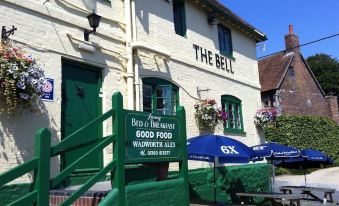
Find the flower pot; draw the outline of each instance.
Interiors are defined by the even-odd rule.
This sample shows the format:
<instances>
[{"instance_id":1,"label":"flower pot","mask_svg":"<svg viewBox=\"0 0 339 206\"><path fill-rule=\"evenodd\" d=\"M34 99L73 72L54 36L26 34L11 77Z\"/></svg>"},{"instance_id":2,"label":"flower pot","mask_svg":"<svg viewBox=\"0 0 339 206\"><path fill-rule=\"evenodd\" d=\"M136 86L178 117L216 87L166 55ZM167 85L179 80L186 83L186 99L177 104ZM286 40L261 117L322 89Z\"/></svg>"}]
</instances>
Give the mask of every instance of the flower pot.
<instances>
[{"instance_id":1,"label":"flower pot","mask_svg":"<svg viewBox=\"0 0 339 206\"><path fill-rule=\"evenodd\" d=\"M199 131L200 135L205 134L214 134L215 130L215 128L199 128Z\"/></svg>"}]
</instances>

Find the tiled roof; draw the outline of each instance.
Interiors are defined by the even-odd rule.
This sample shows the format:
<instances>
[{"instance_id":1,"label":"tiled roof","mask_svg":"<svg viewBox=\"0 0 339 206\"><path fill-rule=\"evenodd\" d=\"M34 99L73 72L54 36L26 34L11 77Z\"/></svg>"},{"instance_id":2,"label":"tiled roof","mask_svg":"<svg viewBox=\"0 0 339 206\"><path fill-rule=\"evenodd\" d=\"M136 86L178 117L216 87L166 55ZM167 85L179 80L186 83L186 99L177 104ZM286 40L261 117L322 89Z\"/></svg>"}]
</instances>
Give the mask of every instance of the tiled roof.
<instances>
[{"instance_id":1,"label":"tiled roof","mask_svg":"<svg viewBox=\"0 0 339 206\"><path fill-rule=\"evenodd\" d=\"M281 53L276 54L260 60L258 61L259 73L259 77L261 86L261 90L262 92L271 90L278 89L282 80L286 73L289 66L290 65L294 55L291 53L286 54L285 52L281 52Z\"/></svg>"}]
</instances>

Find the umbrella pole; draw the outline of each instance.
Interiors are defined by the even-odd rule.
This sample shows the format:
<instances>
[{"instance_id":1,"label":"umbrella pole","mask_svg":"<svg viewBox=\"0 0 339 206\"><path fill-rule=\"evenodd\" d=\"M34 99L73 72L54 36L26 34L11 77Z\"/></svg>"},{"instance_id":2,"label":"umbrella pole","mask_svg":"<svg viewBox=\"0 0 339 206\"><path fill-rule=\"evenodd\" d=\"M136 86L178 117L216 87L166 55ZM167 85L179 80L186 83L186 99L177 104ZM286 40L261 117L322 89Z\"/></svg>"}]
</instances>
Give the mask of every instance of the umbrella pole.
<instances>
[{"instance_id":1,"label":"umbrella pole","mask_svg":"<svg viewBox=\"0 0 339 206\"><path fill-rule=\"evenodd\" d=\"M215 169L215 162L216 162L214 157L214 166L213 164L214 167L213 172L214 186L214 203L216 206L216 184Z\"/></svg>"},{"instance_id":2,"label":"umbrella pole","mask_svg":"<svg viewBox=\"0 0 339 206\"><path fill-rule=\"evenodd\" d=\"M303 169L304 173L304 179L306 188L307 186L306 172L305 169Z\"/></svg>"},{"instance_id":3,"label":"umbrella pole","mask_svg":"<svg viewBox=\"0 0 339 206\"><path fill-rule=\"evenodd\" d=\"M275 186L275 167L273 161L272 162L272 192L276 191L275 190L274 188Z\"/></svg>"}]
</instances>

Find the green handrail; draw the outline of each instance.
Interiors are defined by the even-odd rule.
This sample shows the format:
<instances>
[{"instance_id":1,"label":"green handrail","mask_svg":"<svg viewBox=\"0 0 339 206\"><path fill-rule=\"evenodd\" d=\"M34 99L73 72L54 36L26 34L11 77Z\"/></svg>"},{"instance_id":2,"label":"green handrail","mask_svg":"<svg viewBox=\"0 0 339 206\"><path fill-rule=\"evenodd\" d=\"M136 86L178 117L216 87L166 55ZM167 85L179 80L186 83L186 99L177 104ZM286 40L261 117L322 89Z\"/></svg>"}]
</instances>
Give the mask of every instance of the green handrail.
<instances>
[{"instance_id":1,"label":"green handrail","mask_svg":"<svg viewBox=\"0 0 339 206\"><path fill-rule=\"evenodd\" d=\"M46 129L39 129L36 134L35 143L36 146L35 155L32 159L0 175L0 187L17 178L34 170L34 190L22 197L9 204L12 206L30 205L35 204L38 206L44 206L49 205L49 195L50 187L53 188L57 186L75 170L79 164L85 161L91 155L101 150L111 143L113 143L116 138L115 134L93 141L82 142L79 144L77 139L77 135L89 128L100 124L109 118L114 116L115 111L112 109L85 125L67 137L58 144L52 147L50 145L51 140L49 131ZM86 153L73 163L66 168L58 175L54 178L50 179L50 158L61 154L62 152L74 147L79 147L90 143L95 143L96 146ZM102 169L87 182L76 192L69 197L62 205L70 205L93 185L110 171L115 168L116 163L114 159L106 167Z\"/></svg>"},{"instance_id":2,"label":"green handrail","mask_svg":"<svg viewBox=\"0 0 339 206\"><path fill-rule=\"evenodd\" d=\"M11 181L15 180L15 179L24 175L35 169L36 169L37 165L38 159L39 158L35 157L34 158L10 170L5 172L0 175L0 187Z\"/></svg>"},{"instance_id":3,"label":"green handrail","mask_svg":"<svg viewBox=\"0 0 339 206\"><path fill-rule=\"evenodd\" d=\"M51 181L51 187L53 188L57 186L74 171L78 165L79 165L85 161L87 157L98 152L98 151L103 149L104 148L113 141L113 135L103 139L105 138L100 139L100 140L99 144L98 144L82 156L74 162L67 167L54 178Z\"/></svg>"},{"instance_id":4,"label":"green handrail","mask_svg":"<svg viewBox=\"0 0 339 206\"><path fill-rule=\"evenodd\" d=\"M91 178L75 192L65 201L60 205L63 206L68 206L70 205L84 193L98 181L101 177L105 175L111 170L115 167L116 163L115 161L111 161L110 163L99 172Z\"/></svg>"},{"instance_id":5,"label":"green handrail","mask_svg":"<svg viewBox=\"0 0 339 206\"><path fill-rule=\"evenodd\" d=\"M38 191L35 190L31 192L22 197L15 201L7 205L8 206L19 206L28 205L32 205L37 202L38 196Z\"/></svg>"},{"instance_id":6,"label":"green handrail","mask_svg":"<svg viewBox=\"0 0 339 206\"><path fill-rule=\"evenodd\" d=\"M118 189L114 188L105 196L105 198L99 202L98 206L111 206L116 205L113 203L118 203L118 196L119 192Z\"/></svg>"},{"instance_id":7,"label":"green handrail","mask_svg":"<svg viewBox=\"0 0 339 206\"><path fill-rule=\"evenodd\" d=\"M76 137L77 137L78 134L84 131L89 128L100 124L107 119L113 116L115 111L112 109L111 109L99 117L98 117L92 121L82 127L68 136L63 140L59 143L51 148L51 156L55 156L61 154L59 153L69 148L74 147L79 145L79 142ZM82 139L82 144L86 144L88 142L84 142Z\"/></svg>"},{"instance_id":8,"label":"green handrail","mask_svg":"<svg viewBox=\"0 0 339 206\"><path fill-rule=\"evenodd\" d=\"M38 206L42 206L49 205L49 192L50 162L50 150L51 136L49 132L46 128L42 128L37 131L35 138L35 154L33 158L27 162L12 169L0 175L0 187L12 181L17 178L30 172L34 169L34 190L22 197L9 204L11 206L19 206L24 205L35 204Z\"/></svg>"}]
</instances>

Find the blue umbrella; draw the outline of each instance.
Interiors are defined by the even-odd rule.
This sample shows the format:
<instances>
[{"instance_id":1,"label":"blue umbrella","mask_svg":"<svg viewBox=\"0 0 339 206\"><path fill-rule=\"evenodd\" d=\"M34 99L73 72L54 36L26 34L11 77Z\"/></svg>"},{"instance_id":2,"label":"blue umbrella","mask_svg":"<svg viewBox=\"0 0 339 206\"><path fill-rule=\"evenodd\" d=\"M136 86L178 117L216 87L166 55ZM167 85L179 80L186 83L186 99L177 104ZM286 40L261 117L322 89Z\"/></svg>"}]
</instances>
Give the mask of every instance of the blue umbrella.
<instances>
[{"instance_id":1,"label":"blue umbrella","mask_svg":"<svg viewBox=\"0 0 339 206\"><path fill-rule=\"evenodd\" d=\"M251 147L258 157L259 157L258 160L265 158L271 162L275 160L283 159L287 158L298 157L300 156L300 150L296 148L272 142L268 143L258 145ZM274 164L272 164L272 191L274 191L275 179L275 171Z\"/></svg>"},{"instance_id":2,"label":"blue umbrella","mask_svg":"<svg viewBox=\"0 0 339 206\"><path fill-rule=\"evenodd\" d=\"M272 142L268 143L258 145L251 147L256 154L261 158L265 158L268 160L273 160L281 158L299 157L300 153L299 149L276 143Z\"/></svg>"},{"instance_id":3,"label":"blue umbrella","mask_svg":"<svg viewBox=\"0 0 339 206\"><path fill-rule=\"evenodd\" d=\"M255 153L247 146L241 142L231 138L225 136L215 135L202 135L188 139L188 147L187 145L188 153L188 159L192 160L196 160L210 162L215 162L217 157L219 163L247 163L255 157Z\"/></svg>"},{"instance_id":4,"label":"blue umbrella","mask_svg":"<svg viewBox=\"0 0 339 206\"><path fill-rule=\"evenodd\" d=\"M307 186L307 182L306 177L305 170L309 168L319 168L323 166L331 165L333 164L333 160L325 154L320 151L316 150L308 149L303 149L301 150L301 154L299 157L286 159L277 161L273 163L277 166L294 169L304 169L305 186Z\"/></svg>"},{"instance_id":5,"label":"blue umbrella","mask_svg":"<svg viewBox=\"0 0 339 206\"><path fill-rule=\"evenodd\" d=\"M247 146L241 142L231 138L225 136L215 135L202 135L200 136L194 137L187 140L188 147L187 145L188 153L188 159L209 162L214 162L214 171L213 169L214 174L213 179L214 177L214 185L215 183L215 162L224 163L247 163L252 160L256 156L252 149ZM214 186L214 201L216 204L216 189Z\"/></svg>"}]
</instances>

